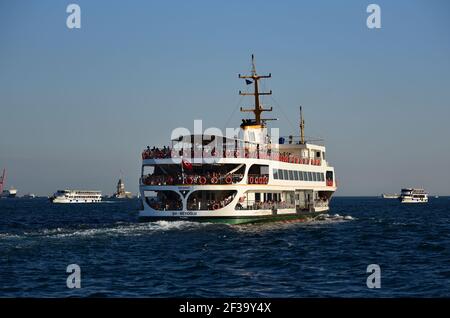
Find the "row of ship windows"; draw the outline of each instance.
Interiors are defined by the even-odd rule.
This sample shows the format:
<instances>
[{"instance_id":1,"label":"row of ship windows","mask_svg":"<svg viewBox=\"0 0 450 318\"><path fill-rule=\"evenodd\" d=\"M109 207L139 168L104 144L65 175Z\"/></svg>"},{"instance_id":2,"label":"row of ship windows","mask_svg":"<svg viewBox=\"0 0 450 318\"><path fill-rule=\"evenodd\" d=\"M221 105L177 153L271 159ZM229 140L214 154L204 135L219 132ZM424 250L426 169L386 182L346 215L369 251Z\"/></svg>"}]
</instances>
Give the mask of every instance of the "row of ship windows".
<instances>
[{"instance_id":1,"label":"row of ship windows","mask_svg":"<svg viewBox=\"0 0 450 318\"><path fill-rule=\"evenodd\" d=\"M325 178L324 173L312 172L301 171L293 170L277 169L273 169L273 175L274 179L281 180L289 180L310 181L314 181L318 182L325 181Z\"/></svg>"},{"instance_id":2,"label":"row of ship windows","mask_svg":"<svg viewBox=\"0 0 450 318\"><path fill-rule=\"evenodd\" d=\"M99 196L76 196L66 195L67 198L72 198L76 199L81 198L81 199L88 198L99 198Z\"/></svg>"}]
</instances>

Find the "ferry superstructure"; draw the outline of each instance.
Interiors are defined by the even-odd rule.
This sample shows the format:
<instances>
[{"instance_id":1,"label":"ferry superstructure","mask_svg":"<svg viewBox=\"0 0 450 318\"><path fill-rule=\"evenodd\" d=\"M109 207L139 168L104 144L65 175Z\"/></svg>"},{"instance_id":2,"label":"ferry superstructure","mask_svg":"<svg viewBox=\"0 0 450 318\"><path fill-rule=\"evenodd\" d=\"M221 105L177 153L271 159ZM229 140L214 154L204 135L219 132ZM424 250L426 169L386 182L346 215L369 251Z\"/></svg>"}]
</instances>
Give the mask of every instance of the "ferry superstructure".
<instances>
[{"instance_id":1,"label":"ferry superstructure","mask_svg":"<svg viewBox=\"0 0 450 318\"><path fill-rule=\"evenodd\" d=\"M251 75L238 77L245 80L247 84L253 84L253 91L248 93L238 92L242 95L252 95L254 99L254 108L240 110L254 113L255 119L243 119L239 133L242 138L237 138L216 134L187 134L171 140L171 146L162 148L150 147L143 151L140 184L140 195L143 207L138 216L141 221L174 220L206 221L210 222L243 223L304 218L328 211L330 200L337 187L334 169L327 161L325 146L305 140L303 115L300 107L300 136L290 136L273 140L273 135L269 135L266 124L269 119L262 119L260 114L273 108L263 108L260 102L260 95L270 95L272 91L265 93L259 92L259 81L272 75L257 75L253 57Z\"/></svg>"},{"instance_id":2,"label":"ferry superstructure","mask_svg":"<svg viewBox=\"0 0 450 318\"><path fill-rule=\"evenodd\" d=\"M401 194L399 198L399 199L402 203L427 203L428 201L428 195L424 189L409 188L405 188L401 190Z\"/></svg>"},{"instance_id":3,"label":"ferry superstructure","mask_svg":"<svg viewBox=\"0 0 450 318\"><path fill-rule=\"evenodd\" d=\"M102 197L101 196L101 191L77 190L71 190L65 189L67 190L59 190L49 199L53 203L96 203L101 202Z\"/></svg>"}]
</instances>

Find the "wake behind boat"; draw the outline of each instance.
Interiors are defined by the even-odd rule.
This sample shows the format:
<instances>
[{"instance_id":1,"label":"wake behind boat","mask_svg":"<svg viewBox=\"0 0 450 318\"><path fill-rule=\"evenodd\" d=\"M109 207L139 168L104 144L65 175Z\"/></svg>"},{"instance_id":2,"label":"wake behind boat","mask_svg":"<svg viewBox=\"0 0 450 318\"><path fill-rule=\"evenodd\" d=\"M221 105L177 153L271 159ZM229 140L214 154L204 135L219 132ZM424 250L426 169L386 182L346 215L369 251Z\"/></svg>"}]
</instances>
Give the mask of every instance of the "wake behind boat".
<instances>
[{"instance_id":1,"label":"wake behind boat","mask_svg":"<svg viewBox=\"0 0 450 318\"><path fill-rule=\"evenodd\" d=\"M258 84L261 79L270 78L271 74L262 76L257 74L253 57L251 75L238 77L245 80L247 85L253 84L253 91L239 94L254 96L254 108L240 110L254 113L255 118L243 120L239 130L240 137L216 134L182 134L171 140L171 147L149 148L142 153L142 164L140 186L142 209L139 213L139 218L144 221L173 220L181 219L195 221L242 223L303 218L328 211L330 199L337 188L334 171L326 159L324 146L306 140L304 134L304 121L300 107L300 136L281 137L268 133L266 122L271 119L262 119L260 114L273 108L264 108L260 102L260 95L270 95L272 91L265 93L259 92Z\"/></svg>"}]
</instances>

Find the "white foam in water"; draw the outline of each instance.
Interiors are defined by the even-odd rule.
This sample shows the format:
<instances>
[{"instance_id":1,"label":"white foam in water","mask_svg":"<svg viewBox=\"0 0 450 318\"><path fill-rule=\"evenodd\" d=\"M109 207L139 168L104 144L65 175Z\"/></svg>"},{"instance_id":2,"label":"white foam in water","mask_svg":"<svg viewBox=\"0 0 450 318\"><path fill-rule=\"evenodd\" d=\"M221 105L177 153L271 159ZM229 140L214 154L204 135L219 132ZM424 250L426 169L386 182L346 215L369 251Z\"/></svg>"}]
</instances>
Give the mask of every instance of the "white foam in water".
<instances>
[{"instance_id":1,"label":"white foam in water","mask_svg":"<svg viewBox=\"0 0 450 318\"><path fill-rule=\"evenodd\" d=\"M44 229L33 232L25 232L19 235L10 233L0 233L0 239L15 239L38 238L58 238L79 237L106 236L110 235L115 236L140 236L154 232L158 232L182 230L195 229L211 225L211 223L203 223L184 221L157 221L159 222L137 223L128 223L120 222L116 223L116 226L93 228L80 229L72 228L64 228Z\"/></svg>"},{"instance_id":2,"label":"white foam in water","mask_svg":"<svg viewBox=\"0 0 450 318\"><path fill-rule=\"evenodd\" d=\"M349 215L343 216L339 214L330 215L328 214L322 214L312 219L312 221L307 223L312 224L332 223L340 222L349 221L355 220L356 219Z\"/></svg>"},{"instance_id":3,"label":"white foam in water","mask_svg":"<svg viewBox=\"0 0 450 318\"><path fill-rule=\"evenodd\" d=\"M59 237L83 236L87 237L101 235L116 235L135 236L139 236L153 232L176 230L185 230L191 228L197 228L208 225L208 223L201 223L185 221L156 221L158 222L140 223L135 223L116 226L118 227L97 228L78 230L66 233L61 233L54 236Z\"/></svg>"}]
</instances>

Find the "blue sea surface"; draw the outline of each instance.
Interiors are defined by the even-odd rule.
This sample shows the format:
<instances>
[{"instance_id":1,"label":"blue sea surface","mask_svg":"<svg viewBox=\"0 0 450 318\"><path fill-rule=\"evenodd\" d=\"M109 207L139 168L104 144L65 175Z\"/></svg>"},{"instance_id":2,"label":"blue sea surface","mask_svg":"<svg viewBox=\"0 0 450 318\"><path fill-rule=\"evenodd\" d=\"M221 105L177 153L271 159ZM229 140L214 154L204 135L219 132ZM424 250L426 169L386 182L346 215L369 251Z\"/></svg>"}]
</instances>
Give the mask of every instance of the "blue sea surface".
<instances>
[{"instance_id":1,"label":"blue sea surface","mask_svg":"<svg viewBox=\"0 0 450 318\"><path fill-rule=\"evenodd\" d=\"M334 197L329 215L352 216L345 219L336 216L304 223L273 223L257 225L243 225L205 224L185 221L144 223L137 223L138 200L108 201L98 204L76 205L54 205L43 199L0 199L0 297L262 297L450 297L450 197L432 198L428 204L405 205L393 200L370 197ZM78 264L81 269L81 289L69 289L66 285L68 264ZM381 289L369 289L365 283L369 275L366 271L369 264L378 264L381 269Z\"/></svg>"}]
</instances>

